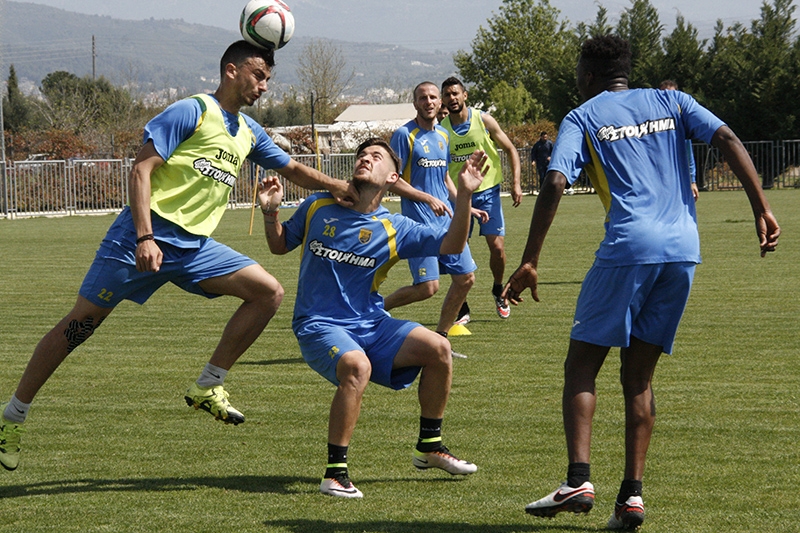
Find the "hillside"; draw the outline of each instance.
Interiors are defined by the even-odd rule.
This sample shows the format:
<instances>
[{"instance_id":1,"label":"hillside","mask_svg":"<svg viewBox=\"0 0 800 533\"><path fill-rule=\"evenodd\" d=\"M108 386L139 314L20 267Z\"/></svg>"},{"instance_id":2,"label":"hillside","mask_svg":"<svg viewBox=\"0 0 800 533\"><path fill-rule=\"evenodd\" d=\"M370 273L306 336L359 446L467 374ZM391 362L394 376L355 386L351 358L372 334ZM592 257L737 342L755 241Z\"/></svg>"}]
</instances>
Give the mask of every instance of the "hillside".
<instances>
[{"instance_id":1,"label":"hillside","mask_svg":"<svg viewBox=\"0 0 800 533\"><path fill-rule=\"evenodd\" d=\"M27 80L38 86L42 78L53 71L64 70L79 76L92 75L92 37L95 37L95 72L116 84L134 87L139 94L173 88L189 93L213 89L217 84L219 58L227 45L240 37L235 27L228 31L213 27L187 23L182 20L163 20L131 21L75 13L40 5L5 1L0 3L0 79L7 79L9 65L13 64L21 81ZM356 72L352 96L359 96L377 88L407 89L424 80L440 81L454 72L452 56L446 53L427 53L390 45L334 41L342 50L348 62L348 67ZM276 66L271 87L273 94L279 94L297 82L297 59L308 39L297 38L276 54Z\"/></svg>"}]
</instances>

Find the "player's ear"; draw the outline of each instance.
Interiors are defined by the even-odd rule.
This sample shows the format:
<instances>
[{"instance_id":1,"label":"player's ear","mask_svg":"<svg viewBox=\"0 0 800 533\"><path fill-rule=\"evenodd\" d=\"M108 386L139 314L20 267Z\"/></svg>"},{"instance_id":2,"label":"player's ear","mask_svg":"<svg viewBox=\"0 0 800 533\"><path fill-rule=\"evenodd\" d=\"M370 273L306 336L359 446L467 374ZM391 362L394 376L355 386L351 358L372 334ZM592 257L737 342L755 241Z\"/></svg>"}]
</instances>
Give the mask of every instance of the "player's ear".
<instances>
[{"instance_id":1,"label":"player's ear","mask_svg":"<svg viewBox=\"0 0 800 533\"><path fill-rule=\"evenodd\" d=\"M393 184L397 182L399 178L399 174L396 172L391 172L387 178L386 183L389 184Z\"/></svg>"}]
</instances>

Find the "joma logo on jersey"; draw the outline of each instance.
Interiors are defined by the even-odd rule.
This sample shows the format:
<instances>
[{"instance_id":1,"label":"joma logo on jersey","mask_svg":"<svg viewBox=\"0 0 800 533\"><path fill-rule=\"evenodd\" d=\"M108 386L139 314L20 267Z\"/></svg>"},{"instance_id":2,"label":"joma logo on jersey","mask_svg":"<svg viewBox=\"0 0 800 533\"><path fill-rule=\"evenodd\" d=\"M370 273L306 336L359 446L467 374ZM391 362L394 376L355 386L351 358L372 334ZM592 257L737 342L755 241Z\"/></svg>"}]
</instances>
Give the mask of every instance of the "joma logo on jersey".
<instances>
[{"instance_id":1,"label":"joma logo on jersey","mask_svg":"<svg viewBox=\"0 0 800 533\"><path fill-rule=\"evenodd\" d=\"M226 161L238 166L239 164L239 157L226 151L221 148L218 148L218 152L215 159Z\"/></svg>"},{"instance_id":2,"label":"joma logo on jersey","mask_svg":"<svg viewBox=\"0 0 800 533\"><path fill-rule=\"evenodd\" d=\"M676 129L674 118L663 118L661 119L648 121L638 125L623 126L619 127L613 126L605 126L599 129L596 135L599 142L608 141L612 142L628 138L640 138L647 135Z\"/></svg>"},{"instance_id":3,"label":"joma logo on jersey","mask_svg":"<svg viewBox=\"0 0 800 533\"><path fill-rule=\"evenodd\" d=\"M318 257L327 259L339 263L343 263L359 267L370 268L374 268L376 262L375 258L361 256L352 252L347 252L324 246L324 244L316 240L309 242L309 251Z\"/></svg>"},{"instance_id":4,"label":"joma logo on jersey","mask_svg":"<svg viewBox=\"0 0 800 533\"><path fill-rule=\"evenodd\" d=\"M464 142L466 143L455 144L454 146L454 150L457 151L464 149L473 148L477 147L475 142Z\"/></svg>"}]
</instances>

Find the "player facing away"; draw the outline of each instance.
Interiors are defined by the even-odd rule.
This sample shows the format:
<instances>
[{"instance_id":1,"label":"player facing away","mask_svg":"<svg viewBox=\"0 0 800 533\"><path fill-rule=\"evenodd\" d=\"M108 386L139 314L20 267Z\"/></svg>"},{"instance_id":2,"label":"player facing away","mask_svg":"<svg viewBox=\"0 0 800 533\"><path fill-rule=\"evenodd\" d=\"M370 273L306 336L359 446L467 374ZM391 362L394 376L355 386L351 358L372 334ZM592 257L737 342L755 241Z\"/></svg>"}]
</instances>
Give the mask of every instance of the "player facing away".
<instances>
[{"instance_id":1,"label":"player facing away","mask_svg":"<svg viewBox=\"0 0 800 533\"><path fill-rule=\"evenodd\" d=\"M512 304L518 304L526 288L538 302L538 264L541 248L567 183L574 183L582 170L586 171L606 210L605 237L596 253L596 260L584 279L578 298L565 366L562 405L568 460L567 481L549 495L526 506L527 513L549 518L563 511L586 513L593 507L595 493L590 478L590 442L596 402L595 379L612 345L620 347L621 379L625 408L625 464L621 486L608 525L609 529L635 529L645 520L642 487L646 456L655 420L655 403L651 380L661 353L671 353L678 324L685 307L700 254L695 207L689 179L685 139L706 141L719 148L744 188L752 207L762 256L775 249L781 231L761 189L754 166L738 137L719 119L684 92L627 88L632 58L628 42L614 35L594 37L583 43L577 67L577 86L586 103L570 112L561 124L549 167L532 215L530 231L520 267L513 273L504 291Z\"/></svg>"},{"instance_id":2,"label":"player facing away","mask_svg":"<svg viewBox=\"0 0 800 533\"><path fill-rule=\"evenodd\" d=\"M451 347L447 339L417 323L393 318L383 309L383 299L378 290L390 267L402 258L458 253L465 246L469 224L471 191L480 184L486 159L482 152L475 152L465 163L458 177L460 184L452 221L448 228L421 224L401 214L393 214L381 205L381 199L399 177L400 161L383 139L365 140L358 148L352 182L358 192L358 199L351 208L340 205L327 193L312 194L285 224L277 220L283 189L279 178L266 178L259 193L269 250L275 254L284 254L300 246L302 251L293 321L293 327L303 358L316 371L337 387L330 408L327 467L320 486L321 493L337 497L362 498L362 493L350 482L347 459L348 449L360 411L363 395L369 381L397 390L409 387L421 372L418 395L421 412L419 438L412 455L412 464L419 469L440 468L455 476L477 472L477 466L453 456L442 443L441 428L452 379Z\"/></svg>"},{"instance_id":3,"label":"player facing away","mask_svg":"<svg viewBox=\"0 0 800 533\"><path fill-rule=\"evenodd\" d=\"M512 182L511 195L514 207L518 207L522 200L522 191L520 182L521 164L516 148L492 116L466 105L468 94L461 81L453 76L442 82L441 92L443 102L450 114L442 119L441 124L447 131L450 139L450 172L456 172L464 160L476 149L485 151L489 158L490 169L482 185L475 191L472 202L475 209L488 215L477 217L480 228L480 235L484 236L490 252L490 268L493 278L492 294L498 316L504 319L510 317L510 308L506 299L501 297L503 286L506 258L504 241L505 230L500 191L503 180L502 167L497 147L503 149L507 155L512 171ZM457 317L457 323L464 324L470 321L469 307L465 302Z\"/></svg>"},{"instance_id":4,"label":"player facing away","mask_svg":"<svg viewBox=\"0 0 800 533\"><path fill-rule=\"evenodd\" d=\"M422 82L414 90L414 106L417 112L416 118L396 130L391 139L391 145L395 153L400 157L402 170L400 183L406 182L415 189L431 195L445 204L456 198L456 188L448 172L448 136L446 131L436 123L436 116L442 106L438 87L431 82ZM476 266L467 245L461 253L410 258L408 262L413 278L412 285L401 287L385 298L385 310L389 310L432 297L438 291L440 274L451 274L451 284L442 304L439 321L435 330L441 335L447 336L468 293L474 282ZM404 215L420 223L445 229L450 222L449 217L441 216L426 204L402 197L401 210Z\"/></svg>"},{"instance_id":5,"label":"player facing away","mask_svg":"<svg viewBox=\"0 0 800 533\"><path fill-rule=\"evenodd\" d=\"M221 82L213 95L198 95L177 102L146 124L143 145L134 162L129 178L130 201L109 229L82 284L75 306L37 345L11 400L0 408L0 464L9 471L18 467L20 452L20 433L35 395L69 354L88 339L119 303L126 299L142 304L163 284L171 282L191 293L210 298L228 294L243 301L225 327L221 339L200 376L184 394L189 405L206 410L216 418L235 425L244 422L244 415L230 405L223 381L232 365L262 332L280 305L284 292L279 282L256 262L209 237L224 213L231 189L246 157L265 168L273 169L300 186L313 189L328 188L338 199L356 194L345 181L333 179L296 162L275 145L260 125L238 111L242 106L251 105L266 91L274 61L274 54L239 40L229 46L220 59Z\"/></svg>"}]
</instances>

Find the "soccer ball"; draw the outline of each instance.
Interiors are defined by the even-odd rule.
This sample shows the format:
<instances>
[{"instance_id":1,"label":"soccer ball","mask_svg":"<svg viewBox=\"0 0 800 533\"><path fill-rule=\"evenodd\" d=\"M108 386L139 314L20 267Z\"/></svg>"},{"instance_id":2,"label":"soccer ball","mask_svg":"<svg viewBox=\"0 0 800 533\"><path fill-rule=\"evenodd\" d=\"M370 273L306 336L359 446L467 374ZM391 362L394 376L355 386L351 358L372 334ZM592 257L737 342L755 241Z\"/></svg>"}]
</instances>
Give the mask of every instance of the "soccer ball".
<instances>
[{"instance_id":1,"label":"soccer ball","mask_svg":"<svg viewBox=\"0 0 800 533\"><path fill-rule=\"evenodd\" d=\"M244 39L252 44L264 48L281 48L286 45L293 35L295 27L294 18L288 5L280 0L250 0L243 9L240 19L240 31Z\"/></svg>"}]
</instances>

